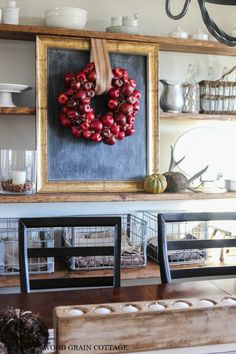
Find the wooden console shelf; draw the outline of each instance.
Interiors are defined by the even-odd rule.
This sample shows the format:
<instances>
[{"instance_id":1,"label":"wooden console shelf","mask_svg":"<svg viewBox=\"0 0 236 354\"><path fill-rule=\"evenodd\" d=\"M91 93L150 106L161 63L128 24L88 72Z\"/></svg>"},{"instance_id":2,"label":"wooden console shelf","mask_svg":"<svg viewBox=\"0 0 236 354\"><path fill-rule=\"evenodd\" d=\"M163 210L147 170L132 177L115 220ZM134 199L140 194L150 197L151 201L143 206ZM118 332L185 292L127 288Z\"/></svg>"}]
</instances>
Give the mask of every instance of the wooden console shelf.
<instances>
[{"instance_id":1,"label":"wooden console shelf","mask_svg":"<svg viewBox=\"0 0 236 354\"><path fill-rule=\"evenodd\" d=\"M160 118L164 120L172 120L170 119L179 120L208 120L227 121L235 121L236 119L236 115L232 115L208 114L202 114L182 113L176 113L160 112Z\"/></svg>"},{"instance_id":2,"label":"wooden console shelf","mask_svg":"<svg viewBox=\"0 0 236 354\"><path fill-rule=\"evenodd\" d=\"M0 115L35 115L36 113L36 109L33 107L0 107Z\"/></svg>"},{"instance_id":3,"label":"wooden console shelf","mask_svg":"<svg viewBox=\"0 0 236 354\"><path fill-rule=\"evenodd\" d=\"M0 203L45 203L76 202L113 202L146 201L163 201L186 200L194 200L217 199L236 198L236 192L216 193L187 193L165 193L159 194L137 193L73 193L47 194L25 195L0 195Z\"/></svg>"},{"instance_id":4,"label":"wooden console shelf","mask_svg":"<svg viewBox=\"0 0 236 354\"><path fill-rule=\"evenodd\" d=\"M208 54L232 56L236 55L236 49L214 41L203 41L187 39L179 39L167 37L140 35L136 35L116 33L100 32L81 30L75 30L60 28L37 26L13 25L0 24L0 38L4 39L36 41L36 35L45 35L88 38L103 38L113 40L117 39L122 40L141 42L158 43L161 51L184 52L189 53Z\"/></svg>"}]
</instances>

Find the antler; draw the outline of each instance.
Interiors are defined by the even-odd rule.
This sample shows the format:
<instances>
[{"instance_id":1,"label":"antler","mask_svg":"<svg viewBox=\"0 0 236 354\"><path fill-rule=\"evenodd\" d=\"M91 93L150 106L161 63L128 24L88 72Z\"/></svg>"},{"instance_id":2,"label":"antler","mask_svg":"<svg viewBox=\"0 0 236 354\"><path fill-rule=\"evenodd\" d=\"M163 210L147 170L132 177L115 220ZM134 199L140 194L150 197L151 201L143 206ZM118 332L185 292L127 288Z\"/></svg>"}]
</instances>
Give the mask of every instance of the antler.
<instances>
[{"instance_id":1,"label":"antler","mask_svg":"<svg viewBox=\"0 0 236 354\"><path fill-rule=\"evenodd\" d=\"M203 174L205 173L209 166L208 164L206 167L197 173L188 180L188 185Z\"/></svg>"},{"instance_id":2,"label":"antler","mask_svg":"<svg viewBox=\"0 0 236 354\"><path fill-rule=\"evenodd\" d=\"M169 172L173 171L176 166L177 166L184 160L185 156L178 161L175 161L174 156L174 149L172 145L170 145L171 149L171 159L169 168Z\"/></svg>"}]
</instances>

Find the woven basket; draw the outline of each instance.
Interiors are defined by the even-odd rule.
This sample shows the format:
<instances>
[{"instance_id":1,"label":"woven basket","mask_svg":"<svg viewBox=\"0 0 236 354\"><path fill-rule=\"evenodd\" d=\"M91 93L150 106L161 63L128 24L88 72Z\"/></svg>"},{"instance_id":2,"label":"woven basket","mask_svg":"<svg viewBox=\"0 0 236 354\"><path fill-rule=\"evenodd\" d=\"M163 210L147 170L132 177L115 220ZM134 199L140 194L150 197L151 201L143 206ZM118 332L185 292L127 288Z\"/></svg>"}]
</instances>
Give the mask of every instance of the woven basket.
<instances>
[{"instance_id":1,"label":"woven basket","mask_svg":"<svg viewBox=\"0 0 236 354\"><path fill-rule=\"evenodd\" d=\"M215 81L204 80L199 82L200 90L200 113L217 114L236 114L236 81L224 81L223 79L228 75L232 73L236 69L236 65L228 71L219 79Z\"/></svg>"}]
</instances>

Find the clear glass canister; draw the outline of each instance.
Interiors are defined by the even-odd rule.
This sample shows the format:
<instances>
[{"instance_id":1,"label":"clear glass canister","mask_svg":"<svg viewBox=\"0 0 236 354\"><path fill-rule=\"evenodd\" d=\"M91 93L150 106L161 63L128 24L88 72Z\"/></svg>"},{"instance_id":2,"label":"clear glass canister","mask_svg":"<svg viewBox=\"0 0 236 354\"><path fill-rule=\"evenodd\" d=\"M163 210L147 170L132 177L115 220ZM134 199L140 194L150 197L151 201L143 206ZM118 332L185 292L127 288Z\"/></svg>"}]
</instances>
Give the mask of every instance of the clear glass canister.
<instances>
[{"instance_id":1,"label":"clear glass canister","mask_svg":"<svg viewBox=\"0 0 236 354\"><path fill-rule=\"evenodd\" d=\"M198 113L199 111L199 103L200 99L199 84L196 82L195 77L195 72L193 64L189 64L188 69L188 77L185 83L182 84L183 90L183 97L184 101L183 110L181 110L185 113Z\"/></svg>"},{"instance_id":2,"label":"clear glass canister","mask_svg":"<svg viewBox=\"0 0 236 354\"><path fill-rule=\"evenodd\" d=\"M0 192L2 194L34 194L36 190L35 185L36 185L35 180L35 151L23 150L0 150L0 181L1 179Z\"/></svg>"}]
</instances>

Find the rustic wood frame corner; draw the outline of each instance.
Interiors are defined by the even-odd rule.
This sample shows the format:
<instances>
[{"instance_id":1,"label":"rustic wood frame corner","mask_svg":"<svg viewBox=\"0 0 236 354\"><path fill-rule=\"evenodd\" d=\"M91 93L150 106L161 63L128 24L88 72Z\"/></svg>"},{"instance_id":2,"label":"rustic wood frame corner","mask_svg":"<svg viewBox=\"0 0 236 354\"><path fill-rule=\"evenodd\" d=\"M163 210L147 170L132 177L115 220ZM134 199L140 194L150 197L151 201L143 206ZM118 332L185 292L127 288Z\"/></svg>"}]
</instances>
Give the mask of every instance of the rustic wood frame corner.
<instances>
[{"instance_id":1,"label":"rustic wood frame corner","mask_svg":"<svg viewBox=\"0 0 236 354\"><path fill-rule=\"evenodd\" d=\"M38 163L37 166L37 190L39 193L82 192L139 192L143 191L143 180L113 181L115 180L93 181L81 181L77 180L69 181L50 181L48 177L48 145L49 143L47 134L48 130L48 122L47 118L48 114L47 92L48 92L47 81L48 65L47 61L48 57L48 48L55 48L77 50L89 50L90 46L90 42L88 39L63 37L43 36L37 36L36 41L36 66L37 110L36 119ZM146 129L147 135L146 159L147 161L147 174L150 174L158 170L158 160L159 130L158 107L158 45L145 42L142 43L130 41L107 40L107 47L109 52L124 54L142 55L147 57L147 125ZM106 33L103 37L106 38Z\"/></svg>"}]
</instances>

